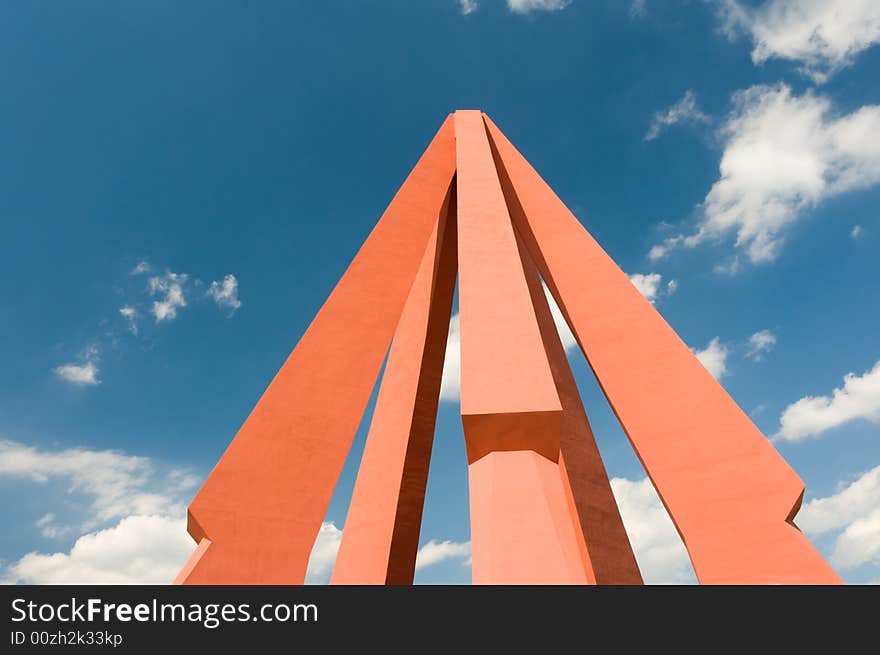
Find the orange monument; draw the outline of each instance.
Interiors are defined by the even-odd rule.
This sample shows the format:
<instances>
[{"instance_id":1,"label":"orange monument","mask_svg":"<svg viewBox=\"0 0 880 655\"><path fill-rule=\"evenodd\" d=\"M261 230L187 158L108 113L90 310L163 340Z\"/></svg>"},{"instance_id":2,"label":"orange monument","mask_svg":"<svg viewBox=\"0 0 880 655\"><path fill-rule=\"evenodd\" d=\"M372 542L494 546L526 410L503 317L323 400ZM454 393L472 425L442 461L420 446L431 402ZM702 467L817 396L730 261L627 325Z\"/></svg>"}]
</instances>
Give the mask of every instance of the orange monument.
<instances>
[{"instance_id":1,"label":"orange monument","mask_svg":"<svg viewBox=\"0 0 880 655\"><path fill-rule=\"evenodd\" d=\"M458 111L448 117L331 294L190 505L187 529L199 545L174 582L186 584L299 584L346 457L387 353L387 361L331 581L335 584L412 584L455 281L458 273L461 340L461 411L468 459L474 583L639 584L642 580L542 287L542 279L556 301L683 540L700 583L840 583L839 578L793 523L805 488L799 478L657 312L487 116L478 111Z\"/></svg>"}]
</instances>

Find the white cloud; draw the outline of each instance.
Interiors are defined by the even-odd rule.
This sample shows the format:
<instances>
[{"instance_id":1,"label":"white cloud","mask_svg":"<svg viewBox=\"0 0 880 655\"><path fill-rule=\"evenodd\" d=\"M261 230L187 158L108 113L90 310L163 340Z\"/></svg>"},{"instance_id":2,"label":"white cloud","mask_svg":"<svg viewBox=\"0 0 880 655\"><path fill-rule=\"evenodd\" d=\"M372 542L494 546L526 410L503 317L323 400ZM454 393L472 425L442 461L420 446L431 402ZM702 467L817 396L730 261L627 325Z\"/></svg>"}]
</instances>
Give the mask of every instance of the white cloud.
<instances>
[{"instance_id":1,"label":"white cloud","mask_svg":"<svg viewBox=\"0 0 880 655\"><path fill-rule=\"evenodd\" d=\"M565 9L571 2L571 0L506 0L508 8L515 13L525 14L535 11L555 11Z\"/></svg>"},{"instance_id":2,"label":"white cloud","mask_svg":"<svg viewBox=\"0 0 880 655\"><path fill-rule=\"evenodd\" d=\"M548 302L552 318L559 334L561 342L565 351L567 352L577 347L577 340L567 323L561 310L557 304L546 284L544 284L543 289Z\"/></svg>"},{"instance_id":3,"label":"white cloud","mask_svg":"<svg viewBox=\"0 0 880 655\"><path fill-rule=\"evenodd\" d=\"M856 420L865 420L875 423L880 423L880 360L869 370L860 377L851 372L844 376L844 387L834 389L831 396L805 397L789 405L780 417L780 428L774 438L789 441L798 441L818 436L827 431Z\"/></svg>"},{"instance_id":4,"label":"white cloud","mask_svg":"<svg viewBox=\"0 0 880 655\"><path fill-rule=\"evenodd\" d=\"M729 348L725 345L721 343L718 337L714 337L703 350L693 349L694 354L713 377L718 381L727 374L727 358L729 354Z\"/></svg>"},{"instance_id":5,"label":"white cloud","mask_svg":"<svg viewBox=\"0 0 880 655\"><path fill-rule=\"evenodd\" d=\"M696 581L687 552L673 523L649 479L645 477L637 481L621 478L613 478L610 483L645 583L652 584L674 584L691 583Z\"/></svg>"},{"instance_id":6,"label":"white cloud","mask_svg":"<svg viewBox=\"0 0 880 655\"><path fill-rule=\"evenodd\" d=\"M441 401L457 402L460 398L461 364L460 351L460 323L459 314L456 313L451 317L441 383L440 396ZM547 298L552 317L560 337L561 342L566 352L570 351L577 346L577 341L548 288L544 284L543 289Z\"/></svg>"},{"instance_id":7,"label":"white cloud","mask_svg":"<svg viewBox=\"0 0 880 655\"><path fill-rule=\"evenodd\" d=\"M116 451L73 448L52 451L42 450L13 441L3 440L0 444L0 477L24 478L38 484L45 484L53 479L66 484L68 493L89 496L88 515L83 522L85 528L90 529L103 522L132 514L165 514L172 510L182 511L181 495L193 487L198 482L189 472L176 468L160 476L154 464L147 458L127 455Z\"/></svg>"},{"instance_id":8,"label":"white cloud","mask_svg":"<svg viewBox=\"0 0 880 655\"><path fill-rule=\"evenodd\" d=\"M170 469L161 474L152 460L115 451L70 448L57 450L43 450L12 441L0 441L0 477L25 479L38 484L57 482L64 484L68 495L88 497L88 503L77 502L72 506L85 508L85 516L68 516L67 524L60 522L55 512L46 513L34 524L46 538L57 538L70 533L76 522L84 532L67 552L44 553L32 551L6 567L4 577L14 582L33 584L132 584L149 583L162 584L171 582L196 546L186 533L184 499L198 483L198 478L185 469ZM115 525L105 527L109 521L116 521Z\"/></svg>"},{"instance_id":9,"label":"white cloud","mask_svg":"<svg viewBox=\"0 0 880 655\"><path fill-rule=\"evenodd\" d=\"M831 558L832 564L844 570L850 569L867 563L880 561L880 507L873 512L851 523L837 539Z\"/></svg>"},{"instance_id":10,"label":"white cloud","mask_svg":"<svg viewBox=\"0 0 880 655\"><path fill-rule=\"evenodd\" d=\"M661 274L655 273L648 274L633 274L629 276L631 282L646 299L653 303L657 296L662 278Z\"/></svg>"},{"instance_id":11,"label":"white cloud","mask_svg":"<svg viewBox=\"0 0 880 655\"><path fill-rule=\"evenodd\" d=\"M852 229L850 233L851 238L856 239L860 238L863 233L863 229L861 225L855 225Z\"/></svg>"},{"instance_id":12,"label":"white cloud","mask_svg":"<svg viewBox=\"0 0 880 655\"><path fill-rule=\"evenodd\" d=\"M138 332L137 323L137 312L134 306L127 305L120 308L119 313L127 320L129 331L136 336Z\"/></svg>"},{"instance_id":13,"label":"white cloud","mask_svg":"<svg viewBox=\"0 0 880 655\"><path fill-rule=\"evenodd\" d=\"M456 542L448 540L440 541L432 539L421 547L417 554L415 568L418 570L448 560L461 559L465 563L470 562L471 552L471 542Z\"/></svg>"},{"instance_id":14,"label":"white cloud","mask_svg":"<svg viewBox=\"0 0 880 655\"><path fill-rule=\"evenodd\" d=\"M827 497L815 499L805 504L794 521L806 534L815 535L838 532L831 558L832 565L844 570L851 569L870 562L880 563L880 465L863 474L836 494Z\"/></svg>"},{"instance_id":15,"label":"white cloud","mask_svg":"<svg viewBox=\"0 0 880 655\"><path fill-rule=\"evenodd\" d=\"M460 323L459 314L455 313L451 318L449 329L439 397L441 401L457 402L460 398L461 358L460 353Z\"/></svg>"},{"instance_id":16,"label":"white cloud","mask_svg":"<svg viewBox=\"0 0 880 655\"><path fill-rule=\"evenodd\" d=\"M77 385L87 385L91 386L99 384L98 374L99 370L97 364L99 353L97 346L92 345L82 354L80 363L70 363L58 366L52 369L56 376L65 381Z\"/></svg>"},{"instance_id":17,"label":"white cloud","mask_svg":"<svg viewBox=\"0 0 880 655\"><path fill-rule=\"evenodd\" d=\"M82 385L96 385L100 383L98 376L98 368L94 361L88 361L82 364L75 364L71 363L58 366L53 370L58 377L73 384Z\"/></svg>"},{"instance_id":18,"label":"white cloud","mask_svg":"<svg viewBox=\"0 0 880 655\"><path fill-rule=\"evenodd\" d=\"M833 74L850 65L859 53L880 42L880 4L875 0L769 0L757 8L744 7L738 0L721 0L719 4L725 29L731 37L742 31L749 34L753 42L752 60L756 64L762 64L773 57L798 62L801 72L809 76L814 82L823 83Z\"/></svg>"},{"instance_id":19,"label":"white cloud","mask_svg":"<svg viewBox=\"0 0 880 655\"><path fill-rule=\"evenodd\" d=\"M629 279L642 295L653 304L661 295L671 295L677 290L678 284L676 280L669 280L664 291L662 284L662 275L657 273L641 274L637 274L629 275Z\"/></svg>"},{"instance_id":20,"label":"white cloud","mask_svg":"<svg viewBox=\"0 0 880 655\"><path fill-rule=\"evenodd\" d=\"M479 4L477 0L458 0L460 10L463 15L467 15L475 11L479 8Z\"/></svg>"},{"instance_id":21,"label":"white cloud","mask_svg":"<svg viewBox=\"0 0 880 655\"><path fill-rule=\"evenodd\" d=\"M172 581L193 551L194 545L187 533L185 519L155 515L132 515L124 518L110 528L86 534L78 538L69 552L42 553L30 552L7 568L6 576L25 584L167 584Z\"/></svg>"},{"instance_id":22,"label":"white cloud","mask_svg":"<svg viewBox=\"0 0 880 655\"><path fill-rule=\"evenodd\" d=\"M335 562L342 537L342 531L337 528L333 522L323 522L311 552L304 584L328 584Z\"/></svg>"},{"instance_id":23,"label":"white cloud","mask_svg":"<svg viewBox=\"0 0 880 655\"><path fill-rule=\"evenodd\" d=\"M134 267L130 273L132 275L137 275L149 272L151 271L151 266L146 260L142 260Z\"/></svg>"},{"instance_id":24,"label":"white cloud","mask_svg":"<svg viewBox=\"0 0 880 655\"><path fill-rule=\"evenodd\" d=\"M229 307L233 313L242 305L238 297L238 282L235 276L231 274L226 274L221 282L213 280L207 293L212 297L219 307Z\"/></svg>"},{"instance_id":25,"label":"white cloud","mask_svg":"<svg viewBox=\"0 0 880 655\"><path fill-rule=\"evenodd\" d=\"M343 531L337 528L334 522L323 522L310 555L305 584L311 584L320 585L329 583L343 535ZM454 559L470 559L470 542L462 543L431 540L418 551L416 561L416 569L424 568L445 560Z\"/></svg>"},{"instance_id":26,"label":"white cloud","mask_svg":"<svg viewBox=\"0 0 880 655\"><path fill-rule=\"evenodd\" d=\"M746 356L756 361L760 361L766 353L770 351L775 346L777 339L775 335L769 330L765 329L751 335L749 339L749 347Z\"/></svg>"},{"instance_id":27,"label":"white cloud","mask_svg":"<svg viewBox=\"0 0 880 655\"><path fill-rule=\"evenodd\" d=\"M186 306L183 287L189 277L185 274L179 274L168 272L163 276L156 276L149 279L149 291L151 295L158 295L161 299L153 302L151 312L158 322L173 320L177 314L177 309Z\"/></svg>"},{"instance_id":28,"label":"white cloud","mask_svg":"<svg viewBox=\"0 0 880 655\"><path fill-rule=\"evenodd\" d=\"M684 236L673 236L665 239L661 244L657 244L651 247L648 254L648 259L653 262L666 258L671 250L680 244L684 240Z\"/></svg>"},{"instance_id":29,"label":"white cloud","mask_svg":"<svg viewBox=\"0 0 880 655\"><path fill-rule=\"evenodd\" d=\"M709 123L712 119L700 110L697 104L696 95L692 90L687 90L682 98L666 109L654 114L650 127L644 138L647 142L655 139L668 127L679 124Z\"/></svg>"},{"instance_id":30,"label":"white cloud","mask_svg":"<svg viewBox=\"0 0 880 655\"><path fill-rule=\"evenodd\" d=\"M651 249L648 258L655 260L666 256L672 248L682 245L690 248L735 232L737 248L743 250L753 264L775 260L784 239L784 232L810 209L826 199L842 193L868 187L880 182L880 105L869 105L839 117L833 116L830 99L810 92L795 97L788 86L781 84L776 86L756 86L733 95L735 108L721 131L725 146L720 165L720 176L704 199L702 216L695 234L670 237ZM726 265L727 272L736 272L738 256L732 265Z\"/></svg>"},{"instance_id":31,"label":"white cloud","mask_svg":"<svg viewBox=\"0 0 880 655\"><path fill-rule=\"evenodd\" d=\"M54 539L61 537L68 533L70 530L70 526L61 526L57 525L55 519L56 519L55 514L50 512L43 516L34 523L34 526L38 528L43 536L47 538Z\"/></svg>"},{"instance_id":32,"label":"white cloud","mask_svg":"<svg viewBox=\"0 0 880 655\"><path fill-rule=\"evenodd\" d=\"M632 0L628 11L630 18L642 18L646 16L647 12L646 4L646 0Z\"/></svg>"}]
</instances>

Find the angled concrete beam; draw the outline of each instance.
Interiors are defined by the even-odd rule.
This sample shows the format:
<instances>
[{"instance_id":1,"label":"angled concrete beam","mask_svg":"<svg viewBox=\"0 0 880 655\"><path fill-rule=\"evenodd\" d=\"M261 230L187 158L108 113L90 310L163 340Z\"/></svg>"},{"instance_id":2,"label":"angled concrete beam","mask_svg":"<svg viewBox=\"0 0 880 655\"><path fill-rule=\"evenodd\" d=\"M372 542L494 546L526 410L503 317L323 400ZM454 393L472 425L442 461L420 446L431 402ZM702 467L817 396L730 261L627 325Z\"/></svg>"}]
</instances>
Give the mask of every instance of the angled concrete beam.
<instances>
[{"instance_id":1,"label":"angled concrete beam","mask_svg":"<svg viewBox=\"0 0 880 655\"><path fill-rule=\"evenodd\" d=\"M642 578L624 526L572 372L537 271L521 239L517 236L517 243L536 317L562 408L560 435L560 469L572 522L575 526L581 554L590 582L598 584L642 584Z\"/></svg>"},{"instance_id":2,"label":"angled concrete beam","mask_svg":"<svg viewBox=\"0 0 880 655\"><path fill-rule=\"evenodd\" d=\"M669 326L488 117L484 117L512 219L572 329L605 394L682 537L700 583L837 583L841 581L793 522L805 488L799 478Z\"/></svg>"},{"instance_id":3,"label":"angled concrete beam","mask_svg":"<svg viewBox=\"0 0 880 655\"><path fill-rule=\"evenodd\" d=\"M438 217L445 214L455 167L453 120L448 118L412 171L300 341L269 386L190 505L188 519L188 531L201 545L175 582L190 584L302 584L309 556L352 441L382 365L389 344Z\"/></svg>"},{"instance_id":4,"label":"angled concrete beam","mask_svg":"<svg viewBox=\"0 0 880 655\"><path fill-rule=\"evenodd\" d=\"M447 216L441 217L429 242L394 336L344 527L343 533L330 584L384 584L407 585L413 582L421 522L457 268L455 202L452 196Z\"/></svg>"}]
</instances>

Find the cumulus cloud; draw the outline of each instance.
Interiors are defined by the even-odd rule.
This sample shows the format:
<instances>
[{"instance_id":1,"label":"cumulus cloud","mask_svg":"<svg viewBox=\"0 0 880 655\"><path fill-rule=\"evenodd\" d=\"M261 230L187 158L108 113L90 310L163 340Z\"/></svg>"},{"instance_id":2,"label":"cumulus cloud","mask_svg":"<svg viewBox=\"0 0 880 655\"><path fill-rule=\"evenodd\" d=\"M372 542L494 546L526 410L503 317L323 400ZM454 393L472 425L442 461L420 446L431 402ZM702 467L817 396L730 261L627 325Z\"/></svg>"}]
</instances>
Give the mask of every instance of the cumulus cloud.
<instances>
[{"instance_id":1,"label":"cumulus cloud","mask_svg":"<svg viewBox=\"0 0 880 655\"><path fill-rule=\"evenodd\" d=\"M646 299L653 303L657 296L662 277L659 273L651 273L649 274L635 274L628 276L631 282Z\"/></svg>"},{"instance_id":2,"label":"cumulus cloud","mask_svg":"<svg viewBox=\"0 0 880 655\"><path fill-rule=\"evenodd\" d=\"M636 273L628 276L630 280L643 296L653 304L657 299L663 295L672 295L677 289L678 284L676 280L672 280L668 281L664 288L662 284L662 275L657 273L641 274Z\"/></svg>"},{"instance_id":3,"label":"cumulus cloud","mask_svg":"<svg viewBox=\"0 0 880 655\"><path fill-rule=\"evenodd\" d=\"M647 584L675 584L692 583L696 581L688 554L674 525L649 479L645 477L640 480L631 480L624 478L613 478L610 483L639 566L644 580Z\"/></svg>"},{"instance_id":4,"label":"cumulus cloud","mask_svg":"<svg viewBox=\"0 0 880 655\"><path fill-rule=\"evenodd\" d=\"M61 365L53 369L56 375L63 380L78 385L96 385L100 383L98 376L98 368L94 361L89 361L82 364L74 364L72 363Z\"/></svg>"},{"instance_id":5,"label":"cumulus cloud","mask_svg":"<svg viewBox=\"0 0 880 655\"><path fill-rule=\"evenodd\" d=\"M715 379L719 380L727 374L727 360L729 353L729 347L722 343L718 337L714 337L704 349L694 349L693 351L697 358Z\"/></svg>"},{"instance_id":6,"label":"cumulus cloud","mask_svg":"<svg viewBox=\"0 0 880 655\"><path fill-rule=\"evenodd\" d=\"M194 544L187 534L185 519L154 515L133 515L122 519L113 527L86 534L78 538L69 552L42 553L30 552L8 567L6 575L17 582L27 584L168 584L173 580L193 550Z\"/></svg>"},{"instance_id":7,"label":"cumulus cloud","mask_svg":"<svg viewBox=\"0 0 880 655\"><path fill-rule=\"evenodd\" d=\"M471 545L470 541L464 542L457 542L448 540L440 541L432 539L421 547L418 552L415 566L417 570L445 561L458 559L466 563L470 562L471 552Z\"/></svg>"},{"instance_id":8,"label":"cumulus cloud","mask_svg":"<svg viewBox=\"0 0 880 655\"><path fill-rule=\"evenodd\" d=\"M441 401L457 402L460 398L461 364L460 351L460 343L461 339L459 314L456 313L451 317L441 383L440 396ZM548 288L544 285L544 293L547 298L552 317L558 331L562 345L567 352L577 346L577 341Z\"/></svg>"},{"instance_id":9,"label":"cumulus cloud","mask_svg":"<svg viewBox=\"0 0 880 655\"><path fill-rule=\"evenodd\" d=\"M691 90L687 90L682 98L666 109L655 113L649 129L644 138L647 141L657 139L666 128L679 124L694 124L711 122L711 118L700 110L697 103L696 94ZM641 10L644 11L644 3Z\"/></svg>"},{"instance_id":10,"label":"cumulus cloud","mask_svg":"<svg viewBox=\"0 0 880 655\"><path fill-rule=\"evenodd\" d=\"M773 86L756 86L734 94L734 109L720 132L725 143L720 165L720 176L705 198L697 231L693 234L669 237L651 249L648 258L655 260L666 257L672 249L680 246L693 247L735 232L737 252L743 251L752 263L769 262L777 257L787 229L825 199L847 192L868 187L880 182L880 105L867 105L847 115L834 116L829 98L809 92L797 97L786 84ZM734 273L739 267L738 254L732 263L724 267Z\"/></svg>"},{"instance_id":11,"label":"cumulus cloud","mask_svg":"<svg viewBox=\"0 0 880 655\"><path fill-rule=\"evenodd\" d=\"M82 361L78 363L68 363L56 367L52 370L58 378L75 385L93 386L101 383L98 377L99 370L97 365L98 357L98 349L94 346L90 346L82 356Z\"/></svg>"},{"instance_id":12,"label":"cumulus cloud","mask_svg":"<svg viewBox=\"0 0 880 655\"><path fill-rule=\"evenodd\" d=\"M88 502L75 505L85 509L85 515L59 517L56 510L46 513L34 523L44 537L55 539L68 535L75 529L83 531L68 552L30 552L6 567L4 576L14 582L33 584L132 584L149 583L162 584L171 582L196 546L186 533L184 501L199 479L186 469L173 468L163 471L152 459L129 455L116 451L73 448L46 450L9 440L0 442L0 478L18 479L44 485L53 482L63 484L67 495L85 497ZM61 504L67 510L71 503Z\"/></svg>"},{"instance_id":13,"label":"cumulus cloud","mask_svg":"<svg viewBox=\"0 0 880 655\"><path fill-rule=\"evenodd\" d=\"M515 13L525 14L535 11L556 11L564 9L571 4L571 0L506 0L508 8Z\"/></svg>"},{"instance_id":14,"label":"cumulus cloud","mask_svg":"<svg viewBox=\"0 0 880 655\"><path fill-rule=\"evenodd\" d=\"M177 274L169 271L163 276L155 276L149 279L149 293L160 298L152 303L151 312L158 322L173 320L177 315L177 309L187 306L183 288L188 278L187 274Z\"/></svg>"},{"instance_id":15,"label":"cumulus cloud","mask_svg":"<svg viewBox=\"0 0 880 655\"><path fill-rule=\"evenodd\" d=\"M479 4L477 0L458 0L460 10L463 15L467 15L475 11L479 8Z\"/></svg>"},{"instance_id":16,"label":"cumulus cloud","mask_svg":"<svg viewBox=\"0 0 880 655\"><path fill-rule=\"evenodd\" d=\"M763 359L764 355L773 349L777 341L776 336L769 330L765 329L755 333L750 336L748 349L746 356L756 361Z\"/></svg>"},{"instance_id":17,"label":"cumulus cloud","mask_svg":"<svg viewBox=\"0 0 880 655\"><path fill-rule=\"evenodd\" d=\"M208 293L220 308L225 307L230 309L232 313L242 305L238 296L238 282L235 276L231 274L226 274L221 282L212 281Z\"/></svg>"},{"instance_id":18,"label":"cumulus cloud","mask_svg":"<svg viewBox=\"0 0 880 655\"><path fill-rule=\"evenodd\" d=\"M800 66L799 70L817 83L823 83L832 75L851 64L859 53L880 42L880 4L875 0L770 0L755 8L745 6L738 0L720 0L719 5L725 31L732 37L740 33L749 35L753 43L752 59L756 66L774 58L797 62Z\"/></svg>"},{"instance_id":19,"label":"cumulus cloud","mask_svg":"<svg viewBox=\"0 0 880 655\"><path fill-rule=\"evenodd\" d=\"M342 537L342 531L337 528L334 522L323 522L310 555L310 558L305 579L305 584L328 584L331 576Z\"/></svg>"},{"instance_id":20,"label":"cumulus cloud","mask_svg":"<svg viewBox=\"0 0 880 655\"><path fill-rule=\"evenodd\" d=\"M860 376L853 373L845 374L843 386L833 390L830 396L807 396L789 405L783 412L780 418L780 428L774 438L786 441L798 441L819 436L825 432L857 420L864 420L874 423L880 423L880 360L871 369Z\"/></svg>"},{"instance_id":21,"label":"cumulus cloud","mask_svg":"<svg viewBox=\"0 0 880 655\"><path fill-rule=\"evenodd\" d=\"M831 559L832 564L842 570L847 570L869 563L880 563L880 465L865 473L833 495L812 500L806 503L796 518L797 525L808 535L820 535L828 533L836 533Z\"/></svg>"}]
</instances>

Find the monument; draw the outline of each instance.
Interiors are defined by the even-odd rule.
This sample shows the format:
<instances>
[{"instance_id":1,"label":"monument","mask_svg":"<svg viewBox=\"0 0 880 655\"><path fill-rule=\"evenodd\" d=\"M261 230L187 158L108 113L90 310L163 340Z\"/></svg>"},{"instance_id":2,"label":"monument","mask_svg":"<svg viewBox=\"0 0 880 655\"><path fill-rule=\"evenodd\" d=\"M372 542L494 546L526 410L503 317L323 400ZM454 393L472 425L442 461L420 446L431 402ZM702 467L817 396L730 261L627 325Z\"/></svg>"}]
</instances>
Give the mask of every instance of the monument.
<instances>
[{"instance_id":1,"label":"monument","mask_svg":"<svg viewBox=\"0 0 880 655\"><path fill-rule=\"evenodd\" d=\"M542 287L548 287L681 536L700 583L840 583L839 578L793 523L805 489L800 479L658 313L487 116L478 111L458 111L448 117L190 505L187 529L199 546L174 582L186 584L302 584L312 549L340 473L387 354L387 359L331 582L335 584L412 584L453 296L458 275L461 346L461 413L467 450L474 584L640 584L642 580Z\"/></svg>"}]
</instances>

